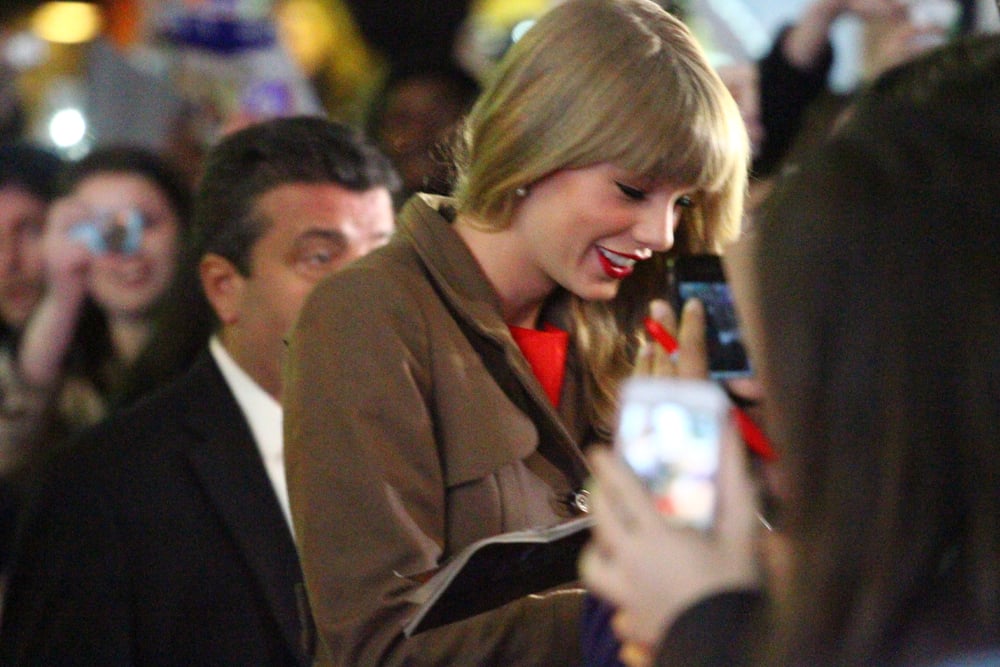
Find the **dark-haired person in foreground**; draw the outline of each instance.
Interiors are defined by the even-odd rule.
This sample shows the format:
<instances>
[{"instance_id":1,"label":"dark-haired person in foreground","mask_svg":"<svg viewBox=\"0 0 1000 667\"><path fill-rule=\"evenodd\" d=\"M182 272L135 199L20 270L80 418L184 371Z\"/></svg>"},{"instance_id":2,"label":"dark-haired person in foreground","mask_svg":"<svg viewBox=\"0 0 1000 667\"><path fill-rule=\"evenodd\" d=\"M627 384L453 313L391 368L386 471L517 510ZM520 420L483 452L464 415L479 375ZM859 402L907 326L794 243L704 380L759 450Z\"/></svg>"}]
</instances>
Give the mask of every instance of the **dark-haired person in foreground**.
<instances>
[{"instance_id":1,"label":"dark-haired person in foreground","mask_svg":"<svg viewBox=\"0 0 1000 667\"><path fill-rule=\"evenodd\" d=\"M319 118L301 117L269 121L232 134L211 152L196 200L197 266L183 267L201 279L201 308L211 307L218 324L203 353L182 377L88 432L44 471L41 487L20 533L0 635L0 663L7 665L201 665L304 666L310 663L309 623L298 560L290 528L284 484L280 367L284 336L307 293L319 279L387 241L394 228L392 197L400 181L387 159L356 132Z\"/></svg>"},{"instance_id":2,"label":"dark-haired person in foreground","mask_svg":"<svg viewBox=\"0 0 1000 667\"><path fill-rule=\"evenodd\" d=\"M581 560L582 576L594 592L617 605L616 631L648 665L658 642L657 665L794 666L870 665L893 666L1000 665L1000 396L1000 217L995 186L1000 164L1000 36L961 39L884 74L854 104L853 113L832 138L778 188L752 230L726 252L727 266L751 357L763 383L765 420L779 457L773 466L780 521L765 539L780 557L761 562L755 497L739 445L727 442L720 471L720 514L710 536L670 528L656 512L648 493L615 455L595 451L591 458L597 484L591 504L596 523L593 542Z\"/></svg>"}]
</instances>

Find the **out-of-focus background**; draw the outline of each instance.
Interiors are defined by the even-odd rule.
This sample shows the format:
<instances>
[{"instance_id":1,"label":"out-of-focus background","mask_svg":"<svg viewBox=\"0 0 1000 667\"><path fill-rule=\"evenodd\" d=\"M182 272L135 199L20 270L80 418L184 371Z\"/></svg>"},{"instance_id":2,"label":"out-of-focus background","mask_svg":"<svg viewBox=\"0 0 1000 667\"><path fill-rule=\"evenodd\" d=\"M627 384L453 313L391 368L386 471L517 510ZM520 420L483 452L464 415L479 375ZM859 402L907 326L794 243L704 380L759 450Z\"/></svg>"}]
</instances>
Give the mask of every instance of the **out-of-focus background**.
<instances>
[{"instance_id":1,"label":"out-of-focus background","mask_svg":"<svg viewBox=\"0 0 1000 667\"><path fill-rule=\"evenodd\" d=\"M389 73L456 66L474 78L481 78L499 55L553 0L104 0L100 2L40 2L36 0L4 0L0 8L0 125L5 137L20 134L50 146L72 159L105 142L136 142L169 152L182 161L190 160L228 128L268 115L321 111L346 122L366 126ZM690 0L671 4L691 23L719 64L753 60L766 52L781 27L799 16L810 0ZM837 55L830 82L833 90L848 91L864 78L865 56L860 25L845 18L831 32ZM993 0L965 0L962 20L977 29L992 29L998 23Z\"/></svg>"}]
</instances>

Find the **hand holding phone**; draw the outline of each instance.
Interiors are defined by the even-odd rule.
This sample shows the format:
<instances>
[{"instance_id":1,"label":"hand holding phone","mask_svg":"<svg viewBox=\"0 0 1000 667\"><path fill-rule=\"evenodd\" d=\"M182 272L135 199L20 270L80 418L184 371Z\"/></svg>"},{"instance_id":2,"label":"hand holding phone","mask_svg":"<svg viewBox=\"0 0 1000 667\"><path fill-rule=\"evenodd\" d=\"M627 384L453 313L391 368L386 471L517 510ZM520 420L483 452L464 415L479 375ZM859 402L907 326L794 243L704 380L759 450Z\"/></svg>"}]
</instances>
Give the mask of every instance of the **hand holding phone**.
<instances>
[{"instance_id":1,"label":"hand holding phone","mask_svg":"<svg viewBox=\"0 0 1000 667\"><path fill-rule=\"evenodd\" d=\"M620 638L633 641L650 642L696 601L705 599L720 592L755 588L760 585L760 526L756 517L757 490L747 464L745 450L730 428L723 433L716 483L719 489L717 506L711 532L701 535L688 529L680 530L656 513L645 489L623 460L620 451L613 455L597 446L588 455L594 475L592 543L586 547L581 557L579 571L587 588L631 618ZM645 637L642 630L650 628L652 633Z\"/></svg>"},{"instance_id":2,"label":"hand holding phone","mask_svg":"<svg viewBox=\"0 0 1000 667\"><path fill-rule=\"evenodd\" d=\"M698 299L704 307L706 323L706 342L708 350L710 378L723 379L751 376L752 372L739 328L731 292L725 276L720 256L715 255L681 255L671 260L670 271L671 297L677 312L681 312L689 299Z\"/></svg>"},{"instance_id":3,"label":"hand holding phone","mask_svg":"<svg viewBox=\"0 0 1000 667\"><path fill-rule=\"evenodd\" d=\"M661 377L634 377L625 381L622 388L615 447L627 463L653 493L658 510L671 521L705 530L713 525L717 500L716 479L722 435L726 427L730 405L724 392L715 382Z\"/></svg>"}]
</instances>

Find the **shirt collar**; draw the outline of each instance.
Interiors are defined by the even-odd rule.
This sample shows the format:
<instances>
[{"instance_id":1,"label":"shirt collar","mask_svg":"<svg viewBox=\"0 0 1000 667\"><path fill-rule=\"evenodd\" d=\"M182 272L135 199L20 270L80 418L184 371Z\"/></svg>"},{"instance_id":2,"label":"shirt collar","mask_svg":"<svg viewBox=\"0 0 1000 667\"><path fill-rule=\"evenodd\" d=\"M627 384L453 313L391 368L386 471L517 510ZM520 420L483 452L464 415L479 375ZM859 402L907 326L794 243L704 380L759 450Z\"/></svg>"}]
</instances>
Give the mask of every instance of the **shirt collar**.
<instances>
[{"instance_id":1,"label":"shirt collar","mask_svg":"<svg viewBox=\"0 0 1000 667\"><path fill-rule=\"evenodd\" d=\"M283 435L282 431L283 413L281 404L250 377L230 355L217 336L213 335L209 342L210 352L235 398L247 422L283 512L291 526L288 497L284 471L283 452Z\"/></svg>"}]
</instances>

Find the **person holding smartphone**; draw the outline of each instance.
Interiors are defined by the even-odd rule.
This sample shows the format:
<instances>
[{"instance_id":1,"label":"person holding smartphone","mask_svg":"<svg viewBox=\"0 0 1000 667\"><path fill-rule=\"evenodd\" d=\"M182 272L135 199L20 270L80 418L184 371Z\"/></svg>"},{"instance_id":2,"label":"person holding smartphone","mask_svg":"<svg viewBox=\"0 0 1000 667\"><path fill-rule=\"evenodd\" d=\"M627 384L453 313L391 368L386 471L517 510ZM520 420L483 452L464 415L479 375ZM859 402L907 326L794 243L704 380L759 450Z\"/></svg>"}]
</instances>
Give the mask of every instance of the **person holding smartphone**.
<instances>
[{"instance_id":1,"label":"person holding smartphone","mask_svg":"<svg viewBox=\"0 0 1000 667\"><path fill-rule=\"evenodd\" d=\"M416 574L428 572L477 539L511 531L554 525L586 511L584 448L611 438L619 382L632 372L650 296L662 293L663 267L652 259L669 251L712 251L739 228L747 174L749 143L737 107L688 29L651 0L571 0L554 6L508 52L465 121L455 197L415 196L402 210L391 242L319 284L305 305L289 337L284 396L287 470L292 516L318 635L318 664L578 665L581 591L577 589L522 598L493 611L406 638L402 627L416 607L406 600Z\"/></svg>"},{"instance_id":2,"label":"person holding smartphone","mask_svg":"<svg viewBox=\"0 0 1000 667\"><path fill-rule=\"evenodd\" d=\"M59 195L49 207L41 242L46 289L23 327L16 358L16 377L21 390L39 396L32 406L12 416L28 448L42 439L47 445L60 442L107 415L129 367L142 350L151 331L153 317L174 277L179 250L187 242L192 191L171 164L154 152L135 146L106 146L66 166L59 176Z\"/></svg>"},{"instance_id":3,"label":"person holding smartphone","mask_svg":"<svg viewBox=\"0 0 1000 667\"><path fill-rule=\"evenodd\" d=\"M598 485L591 499L596 526L580 563L584 582L620 609L613 626L638 659L632 665L996 665L1000 659L1000 495L995 481L1000 474L1000 350L995 341L1000 322L1000 223L994 187L1000 151L1000 36L961 39L882 75L858 100L852 118L795 174L782 183L755 228L725 253L748 348L763 385L768 428L778 453L774 468L781 520L765 542L778 547L778 559L760 558L761 532L756 519L757 491L747 473L743 449L731 438L724 441L719 476L719 513L709 534L674 528L661 519L643 485L614 454L594 451L591 460Z\"/></svg>"}]
</instances>

